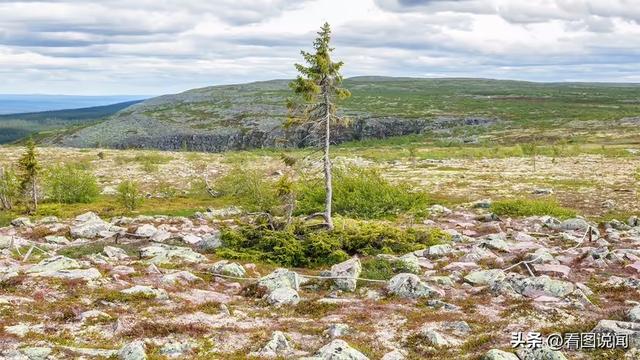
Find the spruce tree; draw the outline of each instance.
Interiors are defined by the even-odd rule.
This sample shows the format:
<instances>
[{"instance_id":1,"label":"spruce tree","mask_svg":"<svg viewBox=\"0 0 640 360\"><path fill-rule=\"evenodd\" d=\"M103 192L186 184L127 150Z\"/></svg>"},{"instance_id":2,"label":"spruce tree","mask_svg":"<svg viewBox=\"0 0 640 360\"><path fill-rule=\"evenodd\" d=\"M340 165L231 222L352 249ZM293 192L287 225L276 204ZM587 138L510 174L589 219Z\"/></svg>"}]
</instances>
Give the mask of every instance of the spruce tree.
<instances>
[{"instance_id":1,"label":"spruce tree","mask_svg":"<svg viewBox=\"0 0 640 360\"><path fill-rule=\"evenodd\" d=\"M345 121L337 115L336 101L348 98L352 94L340 86L343 79L340 73L343 62L333 62L330 55L334 49L330 47L331 35L330 25L326 22L321 28L313 44L314 52L301 51L302 56L307 65L294 64L299 74L296 79L289 84L297 98L289 100L288 105L290 112L290 124L301 123L310 123L310 131L317 131L323 151L323 160L325 191L325 212L316 214L324 217L326 226L329 230L333 230L332 209L332 166L330 156L330 145L331 125Z\"/></svg>"},{"instance_id":2,"label":"spruce tree","mask_svg":"<svg viewBox=\"0 0 640 360\"><path fill-rule=\"evenodd\" d=\"M18 163L18 167L20 176L20 187L27 200L27 204L30 200L31 204L27 206L28 212L33 213L37 211L38 203L38 178L41 170L37 155L35 142L31 139L29 139L26 144L26 152L23 154Z\"/></svg>"}]
</instances>

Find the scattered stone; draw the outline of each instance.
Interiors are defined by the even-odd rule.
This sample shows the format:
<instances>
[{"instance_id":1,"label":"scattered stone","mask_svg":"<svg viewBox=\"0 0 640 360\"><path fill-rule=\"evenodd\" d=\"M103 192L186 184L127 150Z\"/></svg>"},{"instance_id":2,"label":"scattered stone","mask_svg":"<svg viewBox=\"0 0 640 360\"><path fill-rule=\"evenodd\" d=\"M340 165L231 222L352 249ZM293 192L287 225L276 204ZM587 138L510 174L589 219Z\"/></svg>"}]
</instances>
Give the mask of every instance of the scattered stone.
<instances>
[{"instance_id":1,"label":"scattered stone","mask_svg":"<svg viewBox=\"0 0 640 360\"><path fill-rule=\"evenodd\" d=\"M555 276L559 276L565 278L567 278L571 270L571 268L565 265L543 264L533 264L533 267L536 272L543 274Z\"/></svg>"},{"instance_id":2,"label":"scattered stone","mask_svg":"<svg viewBox=\"0 0 640 360\"><path fill-rule=\"evenodd\" d=\"M170 263L176 260L182 260L186 262L197 263L205 261L206 257L186 247L172 246L161 244L154 245L143 248L140 252L141 257L146 258L151 258L147 261L156 264Z\"/></svg>"},{"instance_id":3,"label":"scattered stone","mask_svg":"<svg viewBox=\"0 0 640 360\"><path fill-rule=\"evenodd\" d=\"M80 268L80 265L77 261L61 255L57 255L43 260L26 270L26 273L32 274L33 273L53 273L60 270L75 269Z\"/></svg>"},{"instance_id":4,"label":"scattered stone","mask_svg":"<svg viewBox=\"0 0 640 360\"><path fill-rule=\"evenodd\" d=\"M431 246L425 250L423 252L423 256L431 258L438 258L446 256L452 253L453 249L451 245L445 244L438 244L440 245L435 245Z\"/></svg>"},{"instance_id":5,"label":"scattered stone","mask_svg":"<svg viewBox=\"0 0 640 360\"><path fill-rule=\"evenodd\" d=\"M517 351L517 355L520 360L568 360L560 351L553 350L549 348L544 347L532 349L530 348L521 348Z\"/></svg>"},{"instance_id":6,"label":"scattered stone","mask_svg":"<svg viewBox=\"0 0 640 360\"><path fill-rule=\"evenodd\" d=\"M215 274L231 276L236 277L244 277L246 274L246 270L240 265L236 263L230 262L226 260L222 260L215 263L210 269L211 272Z\"/></svg>"},{"instance_id":7,"label":"scattered stone","mask_svg":"<svg viewBox=\"0 0 640 360\"><path fill-rule=\"evenodd\" d=\"M383 355L382 359L380 360L403 360L406 358L404 354L401 350L396 349Z\"/></svg>"},{"instance_id":8,"label":"scattered stone","mask_svg":"<svg viewBox=\"0 0 640 360\"><path fill-rule=\"evenodd\" d=\"M502 234L492 234L487 236L487 238L480 243L482 246L492 250L495 250L505 252L510 252L510 246L504 239Z\"/></svg>"},{"instance_id":9,"label":"scattered stone","mask_svg":"<svg viewBox=\"0 0 640 360\"><path fill-rule=\"evenodd\" d=\"M350 328L348 325L339 323L338 324L334 324L330 325L328 329L323 332L331 338L338 338L344 336L348 333Z\"/></svg>"},{"instance_id":10,"label":"scattered stone","mask_svg":"<svg viewBox=\"0 0 640 360\"><path fill-rule=\"evenodd\" d=\"M26 356L30 360L46 360L52 352L52 349L49 347L26 347L20 349L20 352Z\"/></svg>"},{"instance_id":11,"label":"scattered stone","mask_svg":"<svg viewBox=\"0 0 640 360\"><path fill-rule=\"evenodd\" d=\"M283 332L279 331L275 331L267 344L259 351L250 355L259 357L274 358L281 356L285 357L290 354L293 350L286 336Z\"/></svg>"},{"instance_id":12,"label":"scattered stone","mask_svg":"<svg viewBox=\"0 0 640 360\"><path fill-rule=\"evenodd\" d=\"M19 217L15 219L14 218L11 222L11 225L15 227L31 227L34 225L28 217Z\"/></svg>"},{"instance_id":13,"label":"scattered stone","mask_svg":"<svg viewBox=\"0 0 640 360\"><path fill-rule=\"evenodd\" d=\"M481 359L482 360L519 360L517 356L515 354L507 352L497 349L492 349L485 353Z\"/></svg>"},{"instance_id":14,"label":"scattered stone","mask_svg":"<svg viewBox=\"0 0 640 360\"><path fill-rule=\"evenodd\" d=\"M136 340L125 345L118 351L117 355L119 360L145 360L147 359L144 341Z\"/></svg>"},{"instance_id":15,"label":"scattered stone","mask_svg":"<svg viewBox=\"0 0 640 360\"><path fill-rule=\"evenodd\" d=\"M345 291L355 291L357 283L357 280L360 275L362 268L360 261L357 257L355 257L346 261L332 266L331 269L331 277L341 277L339 278L333 279L335 286L339 289Z\"/></svg>"},{"instance_id":16,"label":"scattered stone","mask_svg":"<svg viewBox=\"0 0 640 360\"><path fill-rule=\"evenodd\" d=\"M47 243L50 243L58 245L68 245L70 242L66 237L62 236L56 236L50 235L52 236L47 236L44 238Z\"/></svg>"},{"instance_id":17,"label":"scattered stone","mask_svg":"<svg viewBox=\"0 0 640 360\"><path fill-rule=\"evenodd\" d=\"M533 298L540 296L551 296L559 298L563 298L571 293L575 290L575 286L571 283L564 281L552 279L545 275L525 278L521 279L514 279L511 282L512 287L519 293L525 296Z\"/></svg>"},{"instance_id":18,"label":"scattered stone","mask_svg":"<svg viewBox=\"0 0 640 360\"><path fill-rule=\"evenodd\" d=\"M317 353L313 357L305 358L303 360L369 360L366 356L357 350L349 346L345 341L338 339L334 339L332 342L326 345L319 349Z\"/></svg>"},{"instance_id":19,"label":"scattered stone","mask_svg":"<svg viewBox=\"0 0 640 360\"><path fill-rule=\"evenodd\" d=\"M193 245L200 243L200 242L204 240L200 237L193 234L186 234L181 236L182 240L182 241L188 244Z\"/></svg>"},{"instance_id":20,"label":"scattered stone","mask_svg":"<svg viewBox=\"0 0 640 360\"><path fill-rule=\"evenodd\" d=\"M612 320L600 320L592 332L597 333L608 333L624 335L628 335L629 339L629 347L632 348L636 347L640 347L640 323L634 322L628 322Z\"/></svg>"},{"instance_id":21,"label":"scattered stone","mask_svg":"<svg viewBox=\"0 0 640 360\"><path fill-rule=\"evenodd\" d=\"M203 281L203 279L195 275L188 271L178 271L169 274L163 275L163 276L161 281L166 284L170 285L181 284L187 284L199 281Z\"/></svg>"},{"instance_id":22,"label":"scattered stone","mask_svg":"<svg viewBox=\"0 0 640 360\"><path fill-rule=\"evenodd\" d=\"M155 298L159 300L166 300L169 298L167 292L162 289L157 289L149 286L137 285L130 288L119 291L122 293L132 295L141 294L146 296Z\"/></svg>"},{"instance_id":23,"label":"scattered stone","mask_svg":"<svg viewBox=\"0 0 640 360\"><path fill-rule=\"evenodd\" d=\"M148 238L152 237L157 233L158 229L154 226L150 224L145 224L137 228L135 234L140 237L144 237Z\"/></svg>"},{"instance_id":24,"label":"scattered stone","mask_svg":"<svg viewBox=\"0 0 640 360\"><path fill-rule=\"evenodd\" d=\"M270 292L267 296L267 302L271 305L278 307L284 305L295 305L300 301L300 297L297 291L291 288L283 287L274 290Z\"/></svg>"},{"instance_id":25,"label":"scattered stone","mask_svg":"<svg viewBox=\"0 0 640 360\"><path fill-rule=\"evenodd\" d=\"M183 358L187 352L191 351L195 346L190 342L171 341L171 342L164 344L160 349L160 353L165 356L171 358Z\"/></svg>"},{"instance_id":26,"label":"scattered stone","mask_svg":"<svg viewBox=\"0 0 640 360\"><path fill-rule=\"evenodd\" d=\"M70 230L71 236L74 238L94 238L101 234L101 233L106 232L111 228L111 224L108 223L99 218L94 212L89 212L84 214L80 215L75 218L74 223Z\"/></svg>"},{"instance_id":27,"label":"scattered stone","mask_svg":"<svg viewBox=\"0 0 640 360\"><path fill-rule=\"evenodd\" d=\"M278 268L271 273L263 277L258 281L258 286L264 287L270 291L280 288L287 288L295 290L299 290L300 278L298 274L294 272L284 268Z\"/></svg>"},{"instance_id":28,"label":"scattered stone","mask_svg":"<svg viewBox=\"0 0 640 360\"><path fill-rule=\"evenodd\" d=\"M633 322L639 322L640 324L640 305L638 305L628 311L628 319Z\"/></svg>"},{"instance_id":29,"label":"scattered stone","mask_svg":"<svg viewBox=\"0 0 640 360\"><path fill-rule=\"evenodd\" d=\"M66 269L49 272L41 272L31 273L30 276L35 276L56 278L72 280L81 280L86 281L95 280L101 278L102 276L99 270L95 268L91 268L87 269Z\"/></svg>"},{"instance_id":30,"label":"scattered stone","mask_svg":"<svg viewBox=\"0 0 640 360\"><path fill-rule=\"evenodd\" d=\"M497 282L505 280L506 276L505 272L500 269L493 269L489 270L482 270L473 272L465 276L464 280L467 282L477 286L484 286L491 285Z\"/></svg>"},{"instance_id":31,"label":"scattered stone","mask_svg":"<svg viewBox=\"0 0 640 360\"><path fill-rule=\"evenodd\" d=\"M403 273L395 276L388 282L387 288L390 293L403 298L407 298L416 299L422 297L443 296L443 292L431 287L421 280L418 276L414 274Z\"/></svg>"},{"instance_id":32,"label":"scattered stone","mask_svg":"<svg viewBox=\"0 0 640 360\"><path fill-rule=\"evenodd\" d=\"M553 189L549 188L537 188L532 191L532 194L537 195L549 195L553 194Z\"/></svg>"},{"instance_id":33,"label":"scattered stone","mask_svg":"<svg viewBox=\"0 0 640 360\"><path fill-rule=\"evenodd\" d=\"M205 252L215 250L223 245L220 236L220 232L216 232L214 233L208 234L202 237L202 241L197 244L199 250Z\"/></svg>"}]
</instances>

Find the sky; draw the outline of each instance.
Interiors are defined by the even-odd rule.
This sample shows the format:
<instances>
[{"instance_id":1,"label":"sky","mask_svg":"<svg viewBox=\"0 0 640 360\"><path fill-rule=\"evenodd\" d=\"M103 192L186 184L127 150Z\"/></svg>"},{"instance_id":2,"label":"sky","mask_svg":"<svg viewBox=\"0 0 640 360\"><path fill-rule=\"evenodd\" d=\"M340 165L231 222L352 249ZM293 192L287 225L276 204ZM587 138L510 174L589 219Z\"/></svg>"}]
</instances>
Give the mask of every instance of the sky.
<instances>
[{"instance_id":1,"label":"sky","mask_svg":"<svg viewBox=\"0 0 640 360\"><path fill-rule=\"evenodd\" d=\"M295 77L293 63L301 61L300 49L309 50L318 29L326 20L333 26L334 59L345 61L344 76L374 75L424 77L476 77L538 81L577 81L640 82L640 0L200 0L67 0L11 1L0 0L0 93L98 95L131 94L151 95L173 93L203 86Z\"/></svg>"}]
</instances>

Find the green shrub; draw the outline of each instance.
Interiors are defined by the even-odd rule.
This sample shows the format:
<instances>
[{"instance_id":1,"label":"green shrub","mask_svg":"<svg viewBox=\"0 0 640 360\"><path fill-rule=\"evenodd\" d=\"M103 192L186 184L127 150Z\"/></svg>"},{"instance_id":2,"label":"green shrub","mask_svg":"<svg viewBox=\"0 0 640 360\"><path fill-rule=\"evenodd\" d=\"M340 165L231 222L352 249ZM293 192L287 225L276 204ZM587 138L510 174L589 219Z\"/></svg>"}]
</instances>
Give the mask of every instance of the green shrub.
<instances>
[{"instance_id":1,"label":"green shrub","mask_svg":"<svg viewBox=\"0 0 640 360\"><path fill-rule=\"evenodd\" d=\"M352 218L371 219L385 218L406 212L421 212L429 205L430 201L426 193L414 191L408 184L393 184L383 178L378 170L355 167L346 168L335 168L333 175L333 211L337 214ZM316 180L307 180L302 183L297 208L297 214L308 214L323 211L325 192L324 187Z\"/></svg>"},{"instance_id":2,"label":"green shrub","mask_svg":"<svg viewBox=\"0 0 640 360\"><path fill-rule=\"evenodd\" d=\"M214 188L221 196L232 198L235 203L250 211L272 212L276 206L280 204L276 190L275 182L268 179L265 174L255 169L250 169L238 167L234 167L226 174L215 182Z\"/></svg>"},{"instance_id":3,"label":"green shrub","mask_svg":"<svg viewBox=\"0 0 640 360\"><path fill-rule=\"evenodd\" d=\"M55 202L64 204L81 203L91 203L99 196L100 192L95 176L88 170L80 166L72 164L65 164L52 167L48 171L45 180L45 187L48 197Z\"/></svg>"},{"instance_id":4,"label":"green shrub","mask_svg":"<svg viewBox=\"0 0 640 360\"><path fill-rule=\"evenodd\" d=\"M223 247L217 250L216 254L224 258L265 262L291 267L313 267L323 265L330 265L341 262L354 255L373 255L384 253L403 254L435 244L450 240L448 235L437 229L403 229L388 224L362 221L344 221L336 219L336 229L331 232L313 229L300 223L294 223L285 230L275 231L263 226L242 225L234 229L223 229L222 234Z\"/></svg>"},{"instance_id":5,"label":"green shrub","mask_svg":"<svg viewBox=\"0 0 640 360\"><path fill-rule=\"evenodd\" d=\"M491 209L496 215L515 216L526 216L547 215L559 218L569 218L577 216L575 210L563 207L556 200L542 199L526 199L522 198L518 199L501 200L493 203Z\"/></svg>"},{"instance_id":6,"label":"green shrub","mask_svg":"<svg viewBox=\"0 0 640 360\"><path fill-rule=\"evenodd\" d=\"M126 209L132 211L139 207L143 200L143 195L137 182L130 180L126 180L119 184L117 190L118 194L117 199L120 205Z\"/></svg>"},{"instance_id":7,"label":"green shrub","mask_svg":"<svg viewBox=\"0 0 640 360\"><path fill-rule=\"evenodd\" d=\"M11 169L0 168L0 209L8 210L12 208L14 203L17 199L20 193L20 183L18 178L15 172Z\"/></svg>"}]
</instances>

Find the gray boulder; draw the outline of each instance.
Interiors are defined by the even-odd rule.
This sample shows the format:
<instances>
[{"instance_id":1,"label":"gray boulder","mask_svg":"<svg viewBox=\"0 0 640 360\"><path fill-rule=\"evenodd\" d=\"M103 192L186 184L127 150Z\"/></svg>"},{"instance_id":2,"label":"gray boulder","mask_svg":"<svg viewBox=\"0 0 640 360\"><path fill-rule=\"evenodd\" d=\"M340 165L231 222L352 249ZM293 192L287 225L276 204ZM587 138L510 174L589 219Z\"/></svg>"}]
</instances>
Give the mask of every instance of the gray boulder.
<instances>
[{"instance_id":1,"label":"gray boulder","mask_svg":"<svg viewBox=\"0 0 640 360\"><path fill-rule=\"evenodd\" d=\"M483 286L491 285L497 282L505 280L506 276L505 272L500 269L492 269L488 270L482 270L473 272L464 277L465 281L472 284L472 285Z\"/></svg>"},{"instance_id":2,"label":"gray boulder","mask_svg":"<svg viewBox=\"0 0 640 360\"><path fill-rule=\"evenodd\" d=\"M523 278L515 278L510 282L514 290L522 295L533 298L540 296L550 296L559 298L563 298L568 295L574 292L575 288L575 285L566 281L552 279L546 275Z\"/></svg>"},{"instance_id":3,"label":"gray boulder","mask_svg":"<svg viewBox=\"0 0 640 360\"><path fill-rule=\"evenodd\" d=\"M199 251L211 251L217 249L223 245L220 237L220 232L215 232L203 236L201 241L197 244Z\"/></svg>"},{"instance_id":4,"label":"gray boulder","mask_svg":"<svg viewBox=\"0 0 640 360\"><path fill-rule=\"evenodd\" d=\"M519 360L517 356L515 354L507 352L497 349L491 349L482 356L481 360Z\"/></svg>"},{"instance_id":5,"label":"gray boulder","mask_svg":"<svg viewBox=\"0 0 640 360\"><path fill-rule=\"evenodd\" d=\"M169 298L167 292L164 290L142 285L137 285L130 288L125 289L120 291L121 293L131 295L135 295L139 294L155 298L161 300L166 300Z\"/></svg>"},{"instance_id":6,"label":"gray boulder","mask_svg":"<svg viewBox=\"0 0 640 360\"><path fill-rule=\"evenodd\" d=\"M357 283L357 280L360 275L362 268L360 261L358 258L355 257L346 261L332 266L331 269L331 276L340 278L333 279L335 286L339 289L345 291L355 291Z\"/></svg>"},{"instance_id":7,"label":"gray boulder","mask_svg":"<svg viewBox=\"0 0 640 360\"><path fill-rule=\"evenodd\" d=\"M250 354L253 356L271 358L275 358L279 356L286 356L290 354L293 350L286 336L283 332L279 331L275 331L270 339L260 351Z\"/></svg>"},{"instance_id":8,"label":"gray boulder","mask_svg":"<svg viewBox=\"0 0 640 360\"><path fill-rule=\"evenodd\" d=\"M295 290L299 290L300 278L298 274L294 272L284 268L278 268L271 273L263 277L258 281L258 285L266 288L270 291L280 288L289 288Z\"/></svg>"},{"instance_id":9,"label":"gray boulder","mask_svg":"<svg viewBox=\"0 0 640 360\"><path fill-rule=\"evenodd\" d=\"M366 356L357 350L351 347L344 340L336 339L319 349L318 351L313 357L305 358L307 360L369 360Z\"/></svg>"},{"instance_id":10,"label":"gray boulder","mask_svg":"<svg viewBox=\"0 0 640 360\"><path fill-rule=\"evenodd\" d=\"M197 263L205 261L206 257L194 251L187 247L171 246L163 244L158 244L143 248L140 253L142 258L150 258L148 261L155 264L170 263L179 260L192 263Z\"/></svg>"},{"instance_id":11,"label":"gray boulder","mask_svg":"<svg viewBox=\"0 0 640 360\"><path fill-rule=\"evenodd\" d=\"M517 351L517 355L520 360L567 360L563 353L546 347L532 349L528 348L521 348Z\"/></svg>"},{"instance_id":12,"label":"gray boulder","mask_svg":"<svg viewBox=\"0 0 640 360\"><path fill-rule=\"evenodd\" d=\"M246 271L240 264L230 262L226 260L222 260L215 263L210 269L212 273L220 275L226 275L236 277L245 277Z\"/></svg>"},{"instance_id":13,"label":"gray boulder","mask_svg":"<svg viewBox=\"0 0 640 360\"><path fill-rule=\"evenodd\" d=\"M70 229L71 236L74 238L94 238L102 233L107 231L111 228L111 224L104 221L93 212L89 212L84 214L83 214L76 217Z\"/></svg>"},{"instance_id":14,"label":"gray boulder","mask_svg":"<svg viewBox=\"0 0 640 360\"><path fill-rule=\"evenodd\" d=\"M267 295L266 299L269 304L277 307L285 305L295 305L300 301L300 297L297 291L291 288L283 287L276 289L272 291Z\"/></svg>"},{"instance_id":15,"label":"gray boulder","mask_svg":"<svg viewBox=\"0 0 640 360\"><path fill-rule=\"evenodd\" d=\"M403 273L395 276L388 282L387 288L390 293L403 298L408 298L415 299L423 297L441 296L443 295L441 291L431 287L414 274Z\"/></svg>"},{"instance_id":16,"label":"gray boulder","mask_svg":"<svg viewBox=\"0 0 640 360\"><path fill-rule=\"evenodd\" d=\"M43 260L26 270L26 273L30 274L37 273L52 273L60 270L75 269L80 268L80 264L75 260L61 255L57 255Z\"/></svg>"},{"instance_id":17,"label":"gray boulder","mask_svg":"<svg viewBox=\"0 0 640 360\"><path fill-rule=\"evenodd\" d=\"M147 360L144 341L137 340L124 345L119 351L117 355L119 360Z\"/></svg>"},{"instance_id":18,"label":"gray boulder","mask_svg":"<svg viewBox=\"0 0 640 360\"><path fill-rule=\"evenodd\" d=\"M630 321L635 322L640 322L640 305L637 305L628 311L628 314L627 314Z\"/></svg>"},{"instance_id":19,"label":"gray boulder","mask_svg":"<svg viewBox=\"0 0 640 360\"><path fill-rule=\"evenodd\" d=\"M437 258L446 256L452 253L453 249L451 245L445 244L438 244L440 245L435 245L431 246L425 250L424 249L423 256L431 258Z\"/></svg>"},{"instance_id":20,"label":"gray boulder","mask_svg":"<svg viewBox=\"0 0 640 360\"><path fill-rule=\"evenodd\" d=\"M145 224L137 228L135 234L140 237L143 237L148 238L152 237L157 233L158 229L154 226L150 224Z\"/></svg>"},{"instance_id":21,"label":"gray boulder","mask_svg":"<svg viewBox=\"0 0 640 360\"><path fill-rule=\"evenodd\" d=\"M628 335L629 339L629 348L640 347L640 323L632 322L628 322L612 320L601 320L591 332L598 333L608 333L617 334Z\"/></svg>"}]
</instances>

